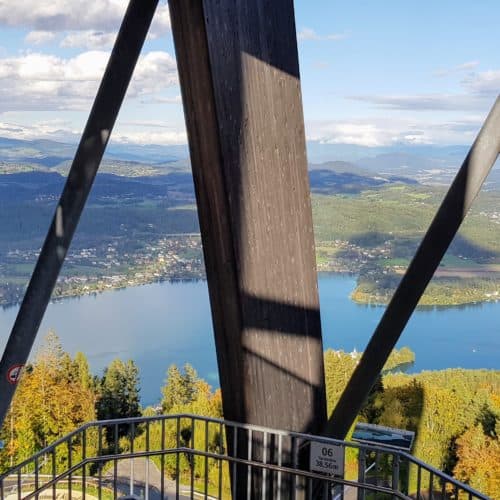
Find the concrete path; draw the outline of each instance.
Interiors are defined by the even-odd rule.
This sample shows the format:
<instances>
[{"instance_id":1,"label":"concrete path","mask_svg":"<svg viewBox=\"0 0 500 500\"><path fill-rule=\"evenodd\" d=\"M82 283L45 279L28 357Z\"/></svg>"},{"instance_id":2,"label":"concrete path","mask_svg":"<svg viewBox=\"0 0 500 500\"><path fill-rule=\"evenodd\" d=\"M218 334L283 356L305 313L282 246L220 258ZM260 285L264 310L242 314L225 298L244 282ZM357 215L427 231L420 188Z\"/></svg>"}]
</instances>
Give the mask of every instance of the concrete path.
<instances>
[{"instance_id":1,"label":"concrete path","mask_svg":"<svg viewBox=\"0 0 500 500\"><path fill-rule=\"evenodd\" d=\"M176 498L176 482L165 478L164 485L164 496L161 495L161 473L159 469L152 460L144 458L137 458L133 459L122 459L117 462L117 483L118 497L130 497L131 492L135 498L145 499L147 492L149 500L170 500ZM114 470L112 467L103 477L103 486L113 489L113 484ZM180 500L186 500L191 497L180 495ZM133 479L133 491L131 491L131 476Z\"/></svg>"}]
</instances>

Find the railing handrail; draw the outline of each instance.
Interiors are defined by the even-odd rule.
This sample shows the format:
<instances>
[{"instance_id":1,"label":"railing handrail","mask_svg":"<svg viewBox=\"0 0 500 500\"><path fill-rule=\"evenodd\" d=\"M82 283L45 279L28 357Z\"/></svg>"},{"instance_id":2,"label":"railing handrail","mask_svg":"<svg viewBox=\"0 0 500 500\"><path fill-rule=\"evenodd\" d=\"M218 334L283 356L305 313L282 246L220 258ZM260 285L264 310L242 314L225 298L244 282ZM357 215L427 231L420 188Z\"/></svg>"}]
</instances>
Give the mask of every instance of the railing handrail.
<instances>
[{"instance_id":1,"label":"railing handrail","mask_svg":"<svg viewBox=\"0 0 500 500\"><path fill-rule=\"evenodd\" d=\"M488 500L488 497L440 470L404 451L393 448L349 441L344 441L336 439L297 432L269 428L264 426L242 423L212 417L208 417L186 413L181 414L122 418L117 419L99 420L88 422L33 455L29 458L0 475L0 482L12 475L18 474L23 468L37 463L38 459L53 452L57 447L69 442L76 436L80 436L90 429L127 424L139 424L153 423L171 420L178 421L184 419L217 424L229 428L234 428L268 433L283 437L288 437L311 442L315 442L338 445L347 448L384 453L399 457L432 474L438 478L480 499ZM187 447L178 447L165 450L159 450L133 453L129 452L91 457L83 457L79 463L72 466L55 478L56 482L66 477L86 464L111 460L119 455L121 459L177 453L187 453L205 456L205 452ZM293 473L313 478L324 478L326 477L309 471L293 469ZM360 483L335 478L336 482L350 486L360 485ZM236 462L246 464L245 460L235 457L225 456L226 460ZM272 464L260 464L256 462L251 462L252 467L263 467L272 468ZM209 458L220 458L220 454L208 454ZM389 490L392 494L396 495L396 490ZM403 495L399 498L410 498ZM46 484L53 484L54 480ZM363 487L370 488L363 483Z\"/></svg>"},{"instance_id":2,"label":"railing handrail","mask_svg":"<svg viewBox=\"0 0 500 500\"><path fill-rule=\"evenodd\" d=\"M23 497L26 500L33 498L45 490L52 487L59 482L66 479L83 466L97 462L105 462L115 460L117 456L116 454L110 454L93 457L88 457L50 480L37 490ZM230 462L248 466L276 471L324 481L328 478L321 474L309 471L271 464L261 463L236 457L230 457L228 456L224 459ZM220 455L216 453L202 451L187 447L179 447L166 450L161 450L134 452L128 452L119 455L120 459L147 458L151 456L156 456L183 453L220 460ZM330 481L346 486L361 487L367 490L389 494L404 500L408 500L412 498L398 491L395 491L390 488L367 483L362 483L338 477Z\"/></svg>"}]
</instances>

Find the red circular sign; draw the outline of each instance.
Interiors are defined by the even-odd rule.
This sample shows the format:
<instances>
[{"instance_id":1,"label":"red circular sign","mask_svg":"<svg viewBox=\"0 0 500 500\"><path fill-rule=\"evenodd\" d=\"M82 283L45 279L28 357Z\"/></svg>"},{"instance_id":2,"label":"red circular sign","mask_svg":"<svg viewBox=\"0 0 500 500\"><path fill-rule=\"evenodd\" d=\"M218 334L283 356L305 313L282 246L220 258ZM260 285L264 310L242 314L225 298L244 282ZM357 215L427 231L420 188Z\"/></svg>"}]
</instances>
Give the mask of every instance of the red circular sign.
<instances>
[{"instance_id":1,"label":"red circular sign","mask_svg":"<svg viewBox=\"0 0 500 500\"><path fill-rule=\"evenodd\" d=\"M12 365L7 372L7 378L8 382L12 384L16 384L18 381L20 377L21 372L24 365L20 364L16 364L18 365Z\"/></svg>"}]
</instances>

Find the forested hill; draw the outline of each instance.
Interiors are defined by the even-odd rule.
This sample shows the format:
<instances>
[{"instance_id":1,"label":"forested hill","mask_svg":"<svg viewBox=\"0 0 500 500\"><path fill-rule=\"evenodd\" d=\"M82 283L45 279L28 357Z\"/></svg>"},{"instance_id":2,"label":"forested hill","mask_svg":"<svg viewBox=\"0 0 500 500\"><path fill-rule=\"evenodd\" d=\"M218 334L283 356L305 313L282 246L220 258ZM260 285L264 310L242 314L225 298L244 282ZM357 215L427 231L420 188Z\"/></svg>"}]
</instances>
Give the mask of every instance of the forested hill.
<instances>
[{"instance_id":1,"label":"forested hill","mask_svg":"<svg viewBox=\"0 0 500 500\"><path fill-rule=\"evenodd\" d=\"M98 174L92 192L93 197L113 196L120 194L142 197L165 195L167 191L189 193L194 202L194 190L192 176L189 166L185 161L151 165L138 162L104 161ZM62 189L71 162L64 162L56 168L43 168L34 165L4 163L0 163L0 202L15 199L14 194L19 192L20 199L25 201L37 199L41 196L58 196ZM374 188L395 183L411 184L416 185L417 181L408 177L397 175L381 175L361 169L352 164L344 162L329 162L319 165L310 165L309 177L312 192L321 194L357 193L370 188Z\"/></svg>"}]
</instances>

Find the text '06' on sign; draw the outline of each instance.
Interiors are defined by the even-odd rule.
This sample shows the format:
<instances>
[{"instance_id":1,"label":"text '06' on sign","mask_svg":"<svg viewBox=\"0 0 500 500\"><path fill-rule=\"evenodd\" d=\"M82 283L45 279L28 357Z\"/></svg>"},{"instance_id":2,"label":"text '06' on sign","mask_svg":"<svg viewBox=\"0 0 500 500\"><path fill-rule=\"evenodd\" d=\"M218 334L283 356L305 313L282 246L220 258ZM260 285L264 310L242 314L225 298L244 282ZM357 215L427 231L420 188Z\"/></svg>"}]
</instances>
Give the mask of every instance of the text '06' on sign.
<instances>
[{"instance_id":1,"label":"text '06' on sign","mask_svg":"<svg viewBox=\"0 0 500 500\"><path fill-rule=\"evenodd\" d=\"M345 451L344 447L340 445L320 443L321 442L311 442L310 447L310 471L338 475L344 475L344 457Z\"/></svg>"}]
</instances>

